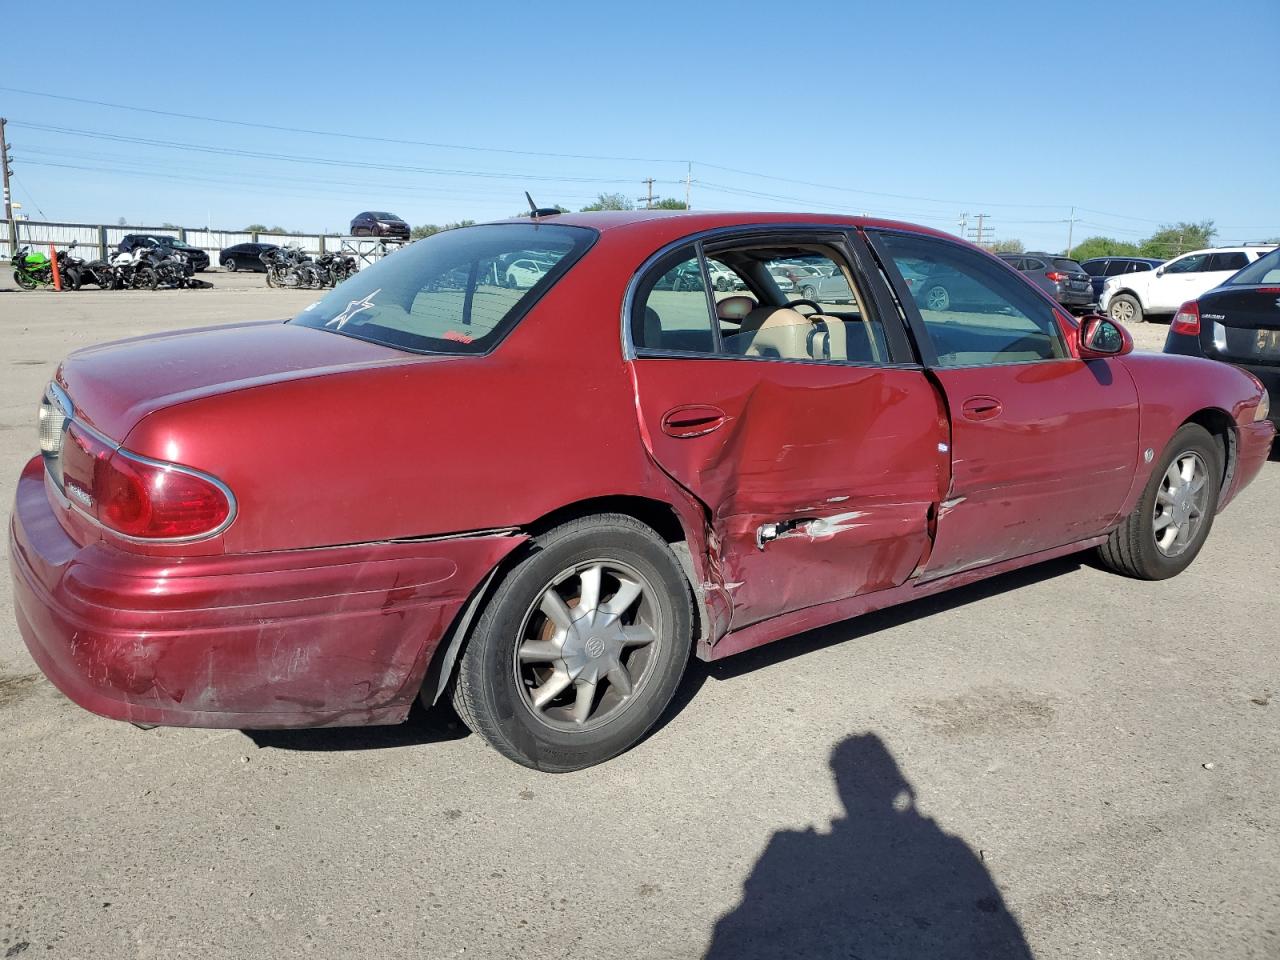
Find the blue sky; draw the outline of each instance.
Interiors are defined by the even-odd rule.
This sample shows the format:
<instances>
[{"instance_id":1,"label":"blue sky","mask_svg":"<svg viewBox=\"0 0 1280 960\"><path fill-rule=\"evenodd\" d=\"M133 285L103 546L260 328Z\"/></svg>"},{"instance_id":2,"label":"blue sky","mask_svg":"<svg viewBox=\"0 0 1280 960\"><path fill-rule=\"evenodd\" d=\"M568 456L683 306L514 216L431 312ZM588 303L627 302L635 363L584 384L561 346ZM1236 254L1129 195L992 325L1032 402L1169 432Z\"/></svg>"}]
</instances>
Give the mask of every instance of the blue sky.
<instances>
[{"instance_id":1,"label":"blue sky","mask_svg":"<svg viewBox=\"0 0 1280 960\"><path fill-rule=\"evenodd\" d=\"M270 3L233 1L220 5L176 3L138 18L88 15L102 5L72 3L59 15L94 29L23 32L5 42L0 86L159 110L347 135L339 137L183 119L0 90L0 114L9 117L18 199L32 218L241 227L252 221L307 230L337 230L362 209L390 209L413 223L496 218L520 211L525 188L543 205L581 206L602 190L641 197L651 176L660 195L682 197L690 160L694 208L868 212L954 229L961 212L989 214L994 235L1054 249L1065 247L1071 206L1076 205L1075 240L1096 233L1137 240L1163 222L1214 218L1225 241L1280 236L1280 194L1271 183L1280 159L1280 121L1273 106L1280 47L1280 1L1157 3L646 3Z\"/></svg>"}]
</instances>

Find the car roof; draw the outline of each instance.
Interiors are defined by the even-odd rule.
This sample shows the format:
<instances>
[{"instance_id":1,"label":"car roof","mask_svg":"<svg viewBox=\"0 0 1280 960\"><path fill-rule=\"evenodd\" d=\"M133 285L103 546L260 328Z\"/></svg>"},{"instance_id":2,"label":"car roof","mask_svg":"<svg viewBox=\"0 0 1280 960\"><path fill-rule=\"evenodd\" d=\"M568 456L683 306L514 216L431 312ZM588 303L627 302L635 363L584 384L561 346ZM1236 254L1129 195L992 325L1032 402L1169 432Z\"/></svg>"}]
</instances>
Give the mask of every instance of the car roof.
<instances>
[{"instance_id":1,"label":"car roof","mask_svg":"<svg viewBox=\"0 0 1280 960\"><path fill-rule=\"evenodd\" d=\"M650 234L654 240L674 239L715 229L775 225L782 229L799 226L828 226L834 228L871 228L904 230L954 241L960 240L952 234L908 222L860 216L789 212L715 212L642 210L556 214L538 218L537 223L558 224L590 228L603 234L618 233ZM530 223L528 215L495 222L500 223Z\"/></svg>"},{"instance_id":2,"label":"car roof","mask_svg":"<svg viewBox=\"0 0 1280 960\"><path fill-rule=\"evenodd\" d=\"M1275 249L1275 245L1260 245L1255 244L1249 245L1229 246L1198 249L1175 255L1175 259L1188 255L1221 252L1245 252L1261 250L1265 252L1271 249Z\"/></svg>"}]
</instances>

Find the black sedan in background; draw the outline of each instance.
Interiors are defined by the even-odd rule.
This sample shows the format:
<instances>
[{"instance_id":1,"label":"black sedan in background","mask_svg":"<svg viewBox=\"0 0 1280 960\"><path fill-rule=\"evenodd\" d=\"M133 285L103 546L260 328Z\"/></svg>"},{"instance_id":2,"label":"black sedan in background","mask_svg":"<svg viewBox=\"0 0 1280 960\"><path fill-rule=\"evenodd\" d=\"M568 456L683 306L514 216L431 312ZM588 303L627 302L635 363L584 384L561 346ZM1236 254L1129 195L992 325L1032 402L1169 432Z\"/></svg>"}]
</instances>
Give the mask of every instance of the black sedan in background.
<instances>
[{"instance_id":1,"label":"black sedan in background","mask_svg":"<svg viewBox=\"0 0 1280 960\"><path fill-rule=\"evenodd\" d=\"M366 211L357 215L350 223L350 236L373 236L409 240L410 228L407 222L395 215L387 212Z\"/></svg>"},{"instance_id":2,"label":"black sedan in background","mask_svg":"<svg viewBox=\"0 0 1280 960\"><path fill-rule=\"evenodd\" d=\"M1182 305L1171 324L1164 349L1166 353L1197 356L1231 363L1254 375L1264 385L1273 401L1270 418L1280 429L1280 247L1243 268L1217 287Z\"/></svg>"},{"instance_id":3,"label":"black sedan in background","mask_svg":"<svg viewBox=\"0 0 1280 960\"><path fill-rule=\"evenodd\" d=\"M224 248L219 255L219 266L230 272L243 271L265 272L266 268L260 258L261 254L266 251L279 249L278 245L268 243L246 242Z\"/></svg>"}]
</instances>

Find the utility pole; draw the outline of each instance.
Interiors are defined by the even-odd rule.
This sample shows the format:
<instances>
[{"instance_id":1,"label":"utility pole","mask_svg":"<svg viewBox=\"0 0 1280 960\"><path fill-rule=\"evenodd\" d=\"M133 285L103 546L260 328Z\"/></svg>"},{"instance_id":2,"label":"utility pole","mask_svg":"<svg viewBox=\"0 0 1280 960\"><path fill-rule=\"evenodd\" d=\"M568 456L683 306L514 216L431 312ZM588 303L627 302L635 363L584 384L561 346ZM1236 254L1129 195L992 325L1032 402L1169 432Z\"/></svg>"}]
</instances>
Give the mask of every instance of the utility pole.
<instances>
[{"instance_id":1,"label":"utility pole","mask_svg":"<svg viewBox=\"0 0 1280 960\"><path fill-rule=\"evenodd\" d=\"M4 215L7 222L10 257L17 252L17 238L16 225L12 208L10 181L11 171L8 155L8 146L6 138L6 119L0 116L0 168L3 172L2 178L3 184L3 201Z\"/></svg>"},{"instance_id":2,"label":"utility pole","mask_svg":"<svg viewBox=\"0 0 1280 960\"><path fill-rule=\"evenodd\" d=\"M687 171L685 182L686 189L685 204L686 210L691 209L691 193L692 171L692 162L688 160Z\"/></svg>"},{"instance_id":3,"label":"utility pole","mask_svg":"<svg viewBox=\"0 0 1280 960\"><path fill-rule=\"evenodd\" d=\"M967 236L967 227L969 215L966 211L960 214L958 221L959 231L960 238L964 238Z\"/></svg>"},{"instance_id":4,"label":"utility pole","mask_svg":"<svg viewBox=\"0 0 1280 960\"><path fill-rule=\"evenodd\" d=\"M980 246L984 243L984 221L991 216L984 213L978 213L975 218L977 222L975 240L976 244Z\"/></svg>"},{"instance_id":5,"label":"utility pole","mask_svg":"<svg viewBox=\"0 0 1280 960\"><path fill-rule=\"evenodd\" d=\"M652 209L653 205L653 186L655 181L654 178L648 178L642 181L647 187L646 209Z\"/></svg>"},{"instance_id":6,"label":"utility pole","mask_svg":"<svg viewBox=\"0 0 1280 960\"><path fill-rule=\"evenodd\" d=\"M1068 221L1068 244L1066 250L1066 257L1070 258L1072 253L1073 243L1073 231L1074 223L1080 219L1074 216L1074 206L1072 206Z\"/></svg>"}]
</instances>

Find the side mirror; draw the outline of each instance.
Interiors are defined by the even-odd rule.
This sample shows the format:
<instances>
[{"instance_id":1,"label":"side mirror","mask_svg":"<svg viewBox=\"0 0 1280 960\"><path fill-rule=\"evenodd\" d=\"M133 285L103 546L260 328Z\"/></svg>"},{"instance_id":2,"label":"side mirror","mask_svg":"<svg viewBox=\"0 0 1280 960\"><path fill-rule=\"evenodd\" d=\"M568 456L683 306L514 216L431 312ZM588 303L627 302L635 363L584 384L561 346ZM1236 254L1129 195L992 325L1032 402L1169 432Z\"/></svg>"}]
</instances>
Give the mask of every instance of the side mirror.
<instances>
[{"instance_id":1,"label":"side mirror","mask_svg":"<svg viewBox=\"0 0 1280 960\"><path fill-rule=\"evenodd\" d=\"M1131 335L1118 323L1105 316L1098 314L1088 314L1081 318L1078 330L1078 354L1081 359L1099 359L1124 355L1133 352L1134 345Z\"/></svg>"},{"instance_id":2,"label":"side mirror","mask_svg":"<svg viewBox=\"0 0 1280 960\"><path fill-rule=\"evenodd\" d=\"M1157 268L1154 274L1158 277L1162 277L1165 273L1165 270L1162 268Z\"/></svg>"}]
</instances>

